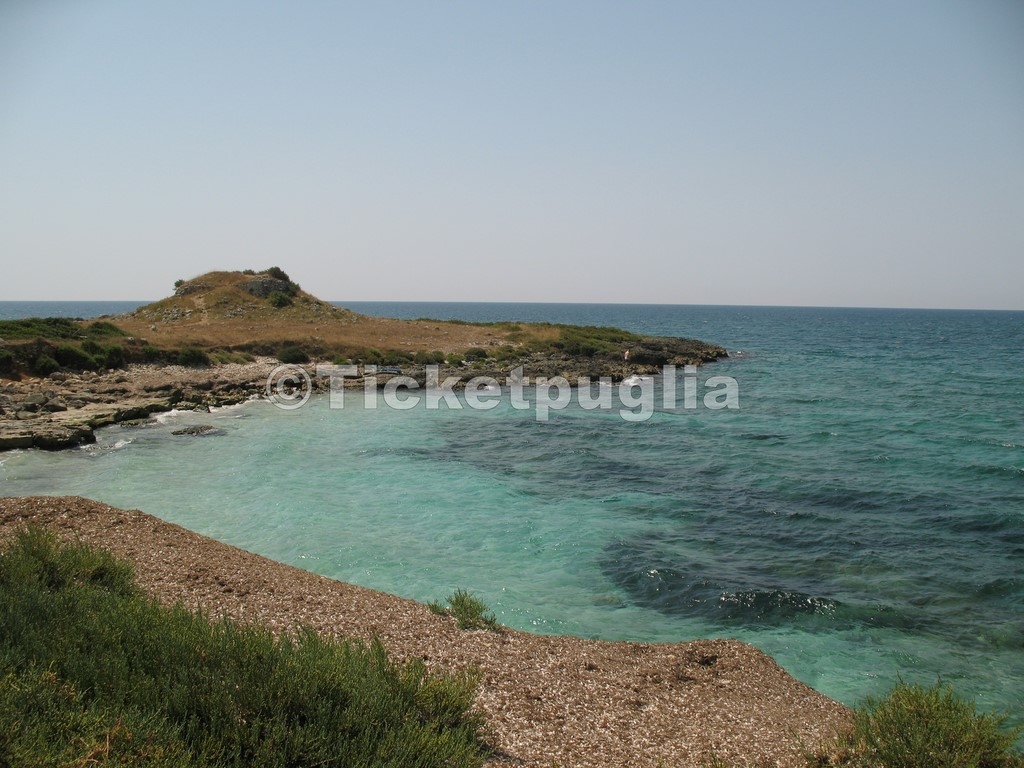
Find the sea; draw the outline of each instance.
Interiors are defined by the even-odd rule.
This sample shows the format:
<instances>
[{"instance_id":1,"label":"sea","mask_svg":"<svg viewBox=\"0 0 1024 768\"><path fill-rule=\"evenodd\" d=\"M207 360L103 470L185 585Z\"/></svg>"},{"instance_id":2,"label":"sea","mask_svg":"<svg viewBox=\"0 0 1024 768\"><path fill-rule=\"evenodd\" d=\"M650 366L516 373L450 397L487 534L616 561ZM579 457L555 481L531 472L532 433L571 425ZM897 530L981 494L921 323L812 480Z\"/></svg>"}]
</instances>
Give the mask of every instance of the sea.
<instances>
[{"instance_id":1,"label":"sea","mask_svg":"<svg viewBox=\"0 0 1024 768\"><path fill-rule=\"evenodd\" d=\"M258 401L209 413L171 412L144 427L114 426L98 431L96 444L65 452L17 451L0 454L0 495L75 494L146 512L220 540L323 575L423 601L441 600L458 588L474 592L507 625L532 632L652 642L731 636L770 653L790 674L850 706L887 692L898 679L929 685L946 681L983 710L1009 713L1011 722L1024 724L1024 312L651 305L338 302L361 313L404 318L550 322L619 327L641 333L696 338L726 346L728 359L616 389L611 408L587 406L577 397L539 416L540 389L514 404L508 382L498 382L487 409L470 406L463 393L408 406L357 390L340 403L320 394L296 408ZM139 303L49 304L44 313L86 317L130 310ZM627 397L653 387L655 407L641 419ZM38 314L36 307L0 302L0 318ZM172 430L204 423L216 428L209 436L174 437ZM734 397L722 408L721 382L730 382Z\"/></svg>"}]
</instances>

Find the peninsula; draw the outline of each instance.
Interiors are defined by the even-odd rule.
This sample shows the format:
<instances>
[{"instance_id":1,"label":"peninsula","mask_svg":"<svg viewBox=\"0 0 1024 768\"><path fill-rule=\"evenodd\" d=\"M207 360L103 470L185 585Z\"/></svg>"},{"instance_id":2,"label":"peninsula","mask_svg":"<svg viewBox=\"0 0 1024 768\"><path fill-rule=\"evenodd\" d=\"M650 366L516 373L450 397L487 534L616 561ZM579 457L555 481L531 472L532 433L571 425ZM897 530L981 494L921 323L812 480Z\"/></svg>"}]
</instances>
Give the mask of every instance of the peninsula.
<instances>
[{"instance_id":1,"label":"peninsula","mask_svg":"<svg viewBox=\"0 0 1024 768\"><path fill-rule=\"evenodd\" d=\"M0 450L34 447L57 450L95 441L94 429L110 424L143 418L173 408L203 408L240 402L264 393L268 375L281 362L311 367L318 362L355 365L361 373L374 366L423 380L426 365L439 365L441 374L463 382L480 375L502 380L521 365L526 376L609 378L616 382L633 375L657 374L663 365L699 365L727 356L725 348L692 339L643 336L615 328L512 322L476 324L453 320L403 320L362 315L326 302L301 289L282 269L275 267L262 271L212 272L176 283L173 295L124 315L83 321L55 318L0 321Z\"/></svg>"}]
</instances>

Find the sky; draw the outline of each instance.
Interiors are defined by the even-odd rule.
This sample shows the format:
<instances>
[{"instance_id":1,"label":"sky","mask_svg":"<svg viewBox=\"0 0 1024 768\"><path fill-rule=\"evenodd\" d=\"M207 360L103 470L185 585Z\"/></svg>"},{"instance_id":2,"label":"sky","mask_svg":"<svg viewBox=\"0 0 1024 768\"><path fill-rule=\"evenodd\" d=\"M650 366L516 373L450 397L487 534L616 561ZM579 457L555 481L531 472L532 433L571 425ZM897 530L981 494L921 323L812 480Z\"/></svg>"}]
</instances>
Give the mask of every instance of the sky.
<instances>
[{"instance_id":1,"label":"sky","mask_svg":"<svg viewBox=\"0 0 1024 768\"><path fill-rule=\"evenodd\" d=\"M1015 0L900 0L732 2L562 0L397 2L180 0L162 3L133 0L0 1L0 300L154 300L172 293L174 281L215 269L283 267L303 288L326 300L595 302L1024 309L1024 4Z\"/></svg>"}]
</instances>

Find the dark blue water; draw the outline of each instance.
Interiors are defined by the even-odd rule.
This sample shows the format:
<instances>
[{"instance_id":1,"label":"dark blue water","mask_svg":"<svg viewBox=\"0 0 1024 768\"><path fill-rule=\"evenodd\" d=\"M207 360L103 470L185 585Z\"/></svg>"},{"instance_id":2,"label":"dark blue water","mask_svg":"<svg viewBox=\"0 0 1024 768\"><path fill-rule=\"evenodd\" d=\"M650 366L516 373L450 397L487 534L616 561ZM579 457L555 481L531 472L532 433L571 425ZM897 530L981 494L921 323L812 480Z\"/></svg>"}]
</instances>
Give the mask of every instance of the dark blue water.
<instances>
[{"instance_id":1,"label":"dark blue water","mask_svg":"<svg viewBox=\"0 0 1024 768\"><path fill-rule=\"evenodd\" d=\"M115 315L129 312L147 303L140 301L0 301L0 320L34 317L62 317L87 319L107 315Z\"/></svg>"},{"instance_id":2,"label":"dark blue water","mask_svg":"<svg viewBox=\"0 0 1024 768\"><path fill-rule=\"evenodd\" d=\"M223 427L224 437L186 444L168 439L169 425L147 430L112 429L91 449L58 455L24 452L0 457L0 494L81 492L123 506L134 506L232 543L339 578L421 599L439 599L456 587L474 589L509 624L540 631L653 641L729 635L755 643L812 686L849 703L887 690L898 676L927 683L946 678L985 708L1009 710L1019 723L1024 709L1024 312L597 305L342 303L360 312L410 318L548 321L617 326L641 332L700 338L727 346L731 357L700 372L735 378L740 394L738 410L671 409L634 424L607 413L568 407L544 423L505 406L489 412L329 410L322 400L294 413L256 405L238 414L174 415L170 421L213 420Z\"/></svg>"}]
</instances>

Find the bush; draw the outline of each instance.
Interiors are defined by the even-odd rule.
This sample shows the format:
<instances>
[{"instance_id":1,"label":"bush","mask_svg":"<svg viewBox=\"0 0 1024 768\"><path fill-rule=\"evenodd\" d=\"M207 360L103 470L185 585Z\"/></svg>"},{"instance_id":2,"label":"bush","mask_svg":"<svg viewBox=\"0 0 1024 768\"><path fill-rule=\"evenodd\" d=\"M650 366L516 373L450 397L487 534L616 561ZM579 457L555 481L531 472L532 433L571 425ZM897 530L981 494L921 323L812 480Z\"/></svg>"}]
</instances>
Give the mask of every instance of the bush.
<instances>
[{"instance_id":1,"label":"bush","mask_svg":"<svg viewBox=\"0 0 1024 768\"><path fill-rule=\"evenodd\" d=\"M445 362L445 356L443 352L437 351L432 351L428 352L424 351L417 351L413 358L413 362L421 365L440 364Z\"/></svg>"},{"instance_id":2,"label":"bush","mask_svg":"<svg viewBox=\"0 0 1024 768\"><path fill-rule=\"evenodd\" d=\"M145 345L142 350L142 355L144 360L149 363L157 362L165 358L165 354L158 348L152 345Z\"/></svg>"},{"instance_id":3,"label":"bush","mask_svg":"<svg viewBox=\"0 0 1024 768\"><path fill-rule=\"evenodd\" d=\"M14 369L16 359L13 353L6 349L0 349L0 373L12 373Z\"/></svg>"},{"instance_id":4,"label":"bush","mask_svg":"<svg viewBox=\"0 0 1024 768\"><path fill-rule=\"evenodd\" d=\"M109 345L103 348L103 365L108 368L118 368L124 366L126 358L124 349L118 345Z\"/></svg>"},{"instance_id":5,"label":"bush","mask_svg":"<svg viewBox=\"0 0 1024 768\"><path fill-rule=\"evenodd\" d=\"M1004 728L1006 717L977 712L973 703L957 697L950 686L939 683L929 688L907 684L901 680L884 699L870 699L857 711L853 738L856 751L868 760L868 764L906 768L933 768L938 765L953 768L1008 768L1012 766L1024 766L1024 759L1013 751L1014 743L1022 729L1008 730Z\"/></svg>"},{"instance_id":6,"label":"bush","mask_svg":"<svg viewBox=\"0 0 1024 768\"><path fill-rule=\"evenodd\" d=\"M211 362L218 364L245 364L253 361L254 357L244 352L238 352L227 350L218 350L210 353Z\"/></svg>"},{"instance_id":7,"label":"bush","mask_svg":"<svg viewBox=\"0 0 1024 768\"><path fill-rule=\"evenodd\" d=\"M281 363L290 364L304 364L309 362L309 355L299 347L295 346L288 346L281 349L276 356Z\"/></svg>"},{"instance_id":8,"label":"bush","mask_svg":"<svg viewBox=\"0 0 1024 768\"><path fill-rule=\"evenodd\" d=\"M264 270L264 273L275 279L288 283L292 282L290 278L284 270L276 266Z\"/></svg>"},{"instance_id":9,"label":"bush","mask_svg":"<svg viewBox=\"0 0 1024 768\"><path fill-rule=\"evenodd\" d=\"M189 367L202 367L209 366L211 361L207 353L202 350L195 347L185 347L180 350L175 358L178 365Z\"/></svg>"},{"instance_id":10,"label":"bush","mask_svg":"<svg viewBox=\"0 0 1024 768\"><path fill-rule=\"evenodd\" d=\"M376 365L383 364L384 358L383 354L378 350L374 348L370 348L363 351L357 359L365 365Z\"/></svg>"},{"instance_id":11,"label":"bush","mask_svg":"<svg viewBox=\"0 0 1024 768\"><path fill-rule=\"evenodd\" d=\"M448 606L433 601L428 604L429 609L438 615L454 617L460 629L485 629L496 632L501 632L501 626L483 601L466 591L459 589L447 598Z\"/></svg>"},{"instance_id":12,"label":"bush","mask_svg":"<svg viewBox=\"0 0 1024 768\"><path fill-rule=\"evenodd\" d=\"M98 338L121 337L128 335L125 331L112 323L105 321L97 321L90 324L86 329L86 334L90 337Z\"/></svg>"},{"instance_id":13,"label":"bush","mask_svg":"<svg viewBox=\"0 0 1024 768\"><path fill-rule=\"evenodd\" d=\"M75 370L94 370L99 366L94 357L83 349L68 343L62 343L54 350L54 357L59 364L63 367Z\"/></svg>"},{"instance_id":14,"label":"bush","mask_svg":"<svg viewBox=\"0 0 1024 768\"><path fill-rule=\"evenodd\" d=\"M488 354L487 350L479 347L472 347L466 351L464 358L468 361L480 360L488 358Z\"/></svg>"},{"instance_id":15,"label":"bush","mask_svg":"<svg viewBox=\"0 0 1024 768\"><path fill-rule=\"evenodd\" d=\"M268 296L269 303L275 308L283 308L292 305L293 302L291 297L287 294L281 291L272 291Z\"/></svg>"},{"instance_id":16,"label":"bush","mask_svg":"<svg viewBox=\"0 0 1024 768\"><path fill-rule=\"evenodd\" d=\"M103 347L98 342L93 339L86 339L81 344L82 350L92 357L97 357L103 355Z\"/></svg>"},{"instance_id":17,"label":"bush","mask_svg":"<svg viewBox=\"0 0 1024 768\"><path fill-rule=\"evenodd\" d=\"M47 354L41 354L36 359L32 367L33 373L40 377L45 377L59 370L60 365L54 358Z\"/></svg>"},{"instance_id":18,"label":"bush","mask_svg":"<svg viewBox=\"0 0 1024 768\"><path fill-rule=\"evenodd\" d=\"M78 339L81 335L81 329L73 320L66 318L25 318L14 320L0 320L0 337L7 340L40 338L53 339Z\"/></svg>"},{"instance_id":19,"label":"bush","mask_svg":"<svg viewBox=\"0 0 1024 768\"><path fill-rule=\"evenodd\" d=\"M402 664L390 660L381 644L339 643L323 639L309 629L278 638L262 627L209 619L146 597L134 582L131 567L104 552L77 544L58 545L54 536L29 529L0 558L0 745L0 765L140 765L209 768L216 766L354 765L470 768L481 765L488 752L481 740L482 717L471 709L479 676L469 673L430 673L419 659Z\"/></svg>"}]
</instances>

